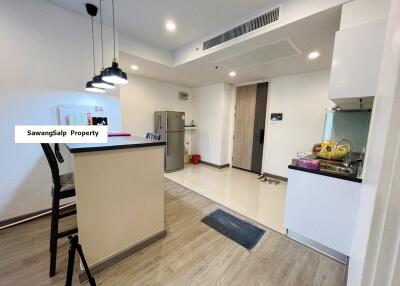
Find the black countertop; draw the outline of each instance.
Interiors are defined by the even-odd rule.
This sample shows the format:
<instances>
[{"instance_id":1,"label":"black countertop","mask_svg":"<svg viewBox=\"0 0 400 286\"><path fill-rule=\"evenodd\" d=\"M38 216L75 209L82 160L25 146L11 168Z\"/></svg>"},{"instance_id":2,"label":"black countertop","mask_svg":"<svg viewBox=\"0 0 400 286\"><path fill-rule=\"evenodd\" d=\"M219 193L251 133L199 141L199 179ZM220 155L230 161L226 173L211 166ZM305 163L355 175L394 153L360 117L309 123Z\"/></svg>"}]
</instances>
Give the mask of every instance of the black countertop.
<instances>
[{"instance_id":1,"label":"black countertop","mask_svg":"<svg viewBox=\"0 0 400 286\"><path fill-rule=\"evenodd\" d=\"M108 143L67 143L65 144L68 150L72 153L91 152L96 151L100 151L122 149L135 148L155 146L160 146L165 145L165 141L157 141L135 136L124 136L118 137L108 137Z\"/></svg>"},{"instance_id":2,"label":"black countertop","mask_svg":"<svg viewBox=\"0 0 400 286\"><path fill-rule=\"evenodd\" d=\"M293 165L289 165L288 168L291 169L306 172L321 175L335 178L340 179L351 181L359 183L362 183L362 179L354 176L349 175L332 173L324 171L319 170L315 170L307 169L302 167L298 167Z\"/></svg>"}]
</instances>

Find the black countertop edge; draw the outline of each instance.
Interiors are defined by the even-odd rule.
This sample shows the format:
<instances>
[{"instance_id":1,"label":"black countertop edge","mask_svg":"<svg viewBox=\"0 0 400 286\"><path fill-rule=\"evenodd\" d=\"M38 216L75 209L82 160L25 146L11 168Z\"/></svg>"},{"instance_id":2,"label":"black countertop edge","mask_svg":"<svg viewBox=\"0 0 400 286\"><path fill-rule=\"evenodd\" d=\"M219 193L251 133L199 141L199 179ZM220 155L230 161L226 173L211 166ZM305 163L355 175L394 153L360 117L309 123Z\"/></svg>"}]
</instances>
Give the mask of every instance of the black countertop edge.
<instances>
[{"instance_id":1,"label":"black countertop edge","mask_svg":"<svg viewBox=\"0 0 400 286\"><path fill-rule=\"evenodd\" d=\"M118 145L109 145L99 146L79 147L72 147L72 148L67 144L65 144L67 149L72 153L92 152L97 151L115 150L122 149L139 148L143 147L162 146L166 144L163 140L158 142L154 142L148 143L150 142L141 143L137 143Z\"/></svg>"},{"instance_id":2,"label":"black countertop edge","mask_svg":"<svg viewBox=\"0 0 400 286\"><path fill-rule=\"evenodd\" d=\"M291 169L306 172L320 175L325 176L346 180L359 183L362 183L362 179L359 178L346 175L335 174L318 170L313 170L295 166L293 165L289 165L288 168Z\"/></svg>"}]
</instances>

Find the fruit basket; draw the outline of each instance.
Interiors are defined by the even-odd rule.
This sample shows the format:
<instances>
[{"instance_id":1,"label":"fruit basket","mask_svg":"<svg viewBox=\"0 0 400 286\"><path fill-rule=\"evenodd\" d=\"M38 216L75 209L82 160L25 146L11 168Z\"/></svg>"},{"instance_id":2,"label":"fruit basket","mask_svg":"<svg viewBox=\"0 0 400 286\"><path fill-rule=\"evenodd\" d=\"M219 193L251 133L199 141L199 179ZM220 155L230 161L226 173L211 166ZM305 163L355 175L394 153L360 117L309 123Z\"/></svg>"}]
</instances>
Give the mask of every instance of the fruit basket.
<instances>
[{"instance_id":1,"label":"fruit basket","mask_svg":"<svg viewBox=\"0 0 400 286\"><path fill-rule=\"evenodd\" d=\"M349 144L340 144L338 143L345 142L349 142L346 140L340 140L336 145L334 141L331 140L327 140L329 141L325 142L314 145L313 150L313 154L319 158L322 159L329 160L333 160L340 161L346 158L346 157L351 151L351 145Z\"/></svg>"}]
</instances>

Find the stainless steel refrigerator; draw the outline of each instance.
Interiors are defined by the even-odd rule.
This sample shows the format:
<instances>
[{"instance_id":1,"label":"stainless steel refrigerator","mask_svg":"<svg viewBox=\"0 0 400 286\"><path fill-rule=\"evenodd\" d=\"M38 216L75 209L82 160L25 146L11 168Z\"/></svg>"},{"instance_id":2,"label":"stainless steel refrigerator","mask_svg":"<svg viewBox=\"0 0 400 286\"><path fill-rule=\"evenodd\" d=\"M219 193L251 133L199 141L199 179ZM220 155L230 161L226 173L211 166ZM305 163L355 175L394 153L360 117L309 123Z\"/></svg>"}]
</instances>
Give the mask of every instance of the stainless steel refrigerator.
<instances>
[{"instance_id":1,"label":"stainless steel refrigerator","mask_svg":"<svg viewBox=\"0 0 400 286\"><path fill-rule=\"evenodd\" d=\"M184 167L184 143L185 121L185 112L165 111L156 111L154 114L154 126L155 132L160 134L160 140L166 142L165 150L165 154L164 167L165 172L171 172L183 169Z\"/></svg>"}]
</instances>

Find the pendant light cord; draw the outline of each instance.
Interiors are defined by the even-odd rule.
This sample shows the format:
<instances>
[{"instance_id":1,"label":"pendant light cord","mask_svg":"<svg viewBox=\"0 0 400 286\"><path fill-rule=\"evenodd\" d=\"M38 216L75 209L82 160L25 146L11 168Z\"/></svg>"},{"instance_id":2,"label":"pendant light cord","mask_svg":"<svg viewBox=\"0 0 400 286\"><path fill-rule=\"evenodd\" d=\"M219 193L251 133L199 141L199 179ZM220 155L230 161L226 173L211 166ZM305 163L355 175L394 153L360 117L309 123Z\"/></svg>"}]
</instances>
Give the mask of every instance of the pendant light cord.
<instances>
[{"instance_id":1,"label":"pendant light cord","mask_svg":"<svg viewBox=\"0 0 400 286\"><path fill-rule=\"evenodd\" d=\"M113 18L113 32L114 48L114 59L116 59L116 47L115 32L115 18L114 20L115 16L114 5L114 0L112 0L112 4Z\"/></svg>"},{"instance_id":2,"label":"pendant light cord","mask_svg":"<svg viewBox=\"0 0 400 286\"><path fill-rule=\"evenodd\" d=\"M102 70L104 70L104 59L103 42L103 32L102 15L102 1L104 0L100 0L100 6L99 4L100 10L99 8L100 12L100 22L101 38L101 48L102 64Z\"/></svg>"},{"instance_id":3,"label":"pendant light cord","mask_svg":"<svg viewBox=\"0 0 400 286\"><path fill-rule=\"evenodd\" d=\"M96 68L95 59L95 51L94 36L94 30L93 17L91 17L92 31L92 46L93 62L93 73L95 76L95 66Z\"/></svg>"}]
</instances>

